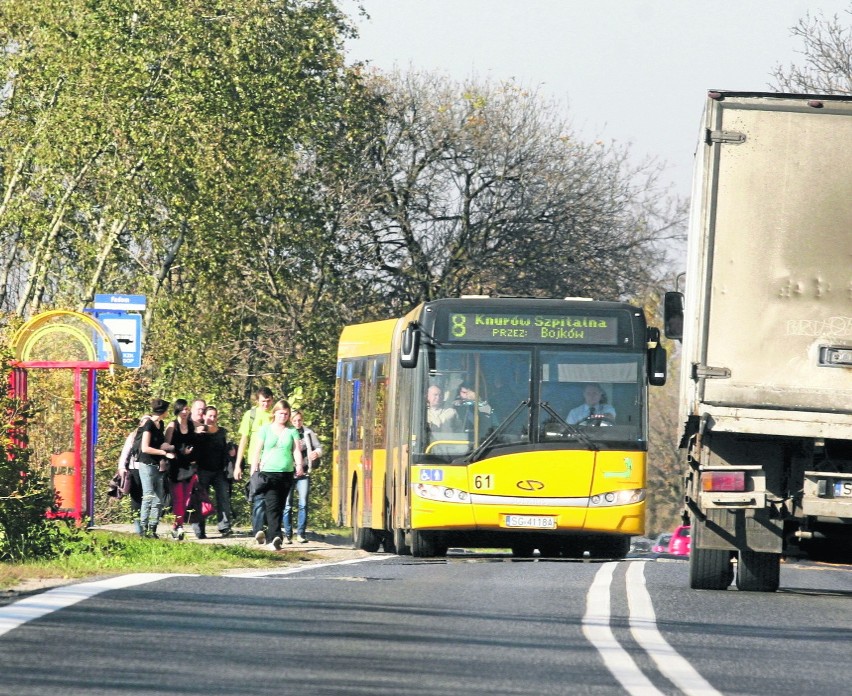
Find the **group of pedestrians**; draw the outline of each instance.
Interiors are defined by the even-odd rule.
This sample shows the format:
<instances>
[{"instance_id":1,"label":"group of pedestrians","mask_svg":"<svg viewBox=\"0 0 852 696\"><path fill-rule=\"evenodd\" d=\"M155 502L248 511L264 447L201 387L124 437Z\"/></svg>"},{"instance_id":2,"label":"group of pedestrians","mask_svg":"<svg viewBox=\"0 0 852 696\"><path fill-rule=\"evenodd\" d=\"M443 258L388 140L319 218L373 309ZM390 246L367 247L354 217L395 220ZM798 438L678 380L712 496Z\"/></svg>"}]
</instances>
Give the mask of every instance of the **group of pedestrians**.
<instances>
[{"instance_id":1,"label":"group of pedestrians","mask_svg":"<svg viewBox=\"0 0 852 696\"><path fill-rule=\"evenodd\" d=\"M119 467L128 469L132 507L139 514L133 525L141 537L158 538L158 528L167 491L170 495L174 519L171 534L177 541L185 538L184 526L190 524L197 539L206 539L206 516L203 511L211 489L215 494L215 511L219 536L226 537L232 535L234 522L231 504L231 480L243 480L243 460L247 465L246 477L252 482L248 492L252 511L252 534L259 543L275 549L293 541L293 492L299 498L295 522L297 542L305 543L311 470L319 464L322 449L315 432L304 426L302 414L283 400L273 403L273 391L263 386L256 392L256 404L243 415L239 430L239 446L229 441L227 430L218 424L219 410L202 399L195 399L191 405L184 399L177 399L172 406L173 419L165 421L170 404L162 399L152 399L150 412L140 419L137 430L129 436L119 460Z\"/></svg>"},{"instance_id":2,"label":"group of pedestrians","mask_svg":"<svg viewBox=\"0 0 852 696\"><path fill-rule=\"evenodd\" d=\"M285 400L274 401L273 391L263 386L256 392L256 404L244 415L239 428L240 441L234 466L234 480L240 480L245 476L250 480L247 488L252 507L252 533L259 544L266 544L269 548L278 549L285 543L293 544L293 501L295 492L298 502L295 524L296 542L307 543L306 532L311 470L319 464L322 449L315 433L304 425L301 412L292 410L291 405ZM244 473L243 461L248 468Z\"/></svg>"},{"instance_id":3,"label":"group of pedestrians","mask_svg":"<svg viewBox=\"0 0 852 696\"><path fill-rule=\"evenodd\" d=\"M131 479L130 494L133 510L139 513L134 523L135 531L142 537L158 538L158 526L168 494L175 519L170 533L180 541L185 537L184 525L190 523L196 538L206 539L206 521L201 502L208 501L211 486L215 493L219 534L224 537L232 534L233 516L230 501L230 484L227 477L229 459L236 455L236 448L228 440L227 431L218 425L218 409L201 399L194 400L191 406L185 399L177 399L172 406L173 419L165 422L170 403L158 398L151 401L149 414L142 417L136 431L129 436L119 460L119 469L126 468Z\"/></svg>"}]
</instances>

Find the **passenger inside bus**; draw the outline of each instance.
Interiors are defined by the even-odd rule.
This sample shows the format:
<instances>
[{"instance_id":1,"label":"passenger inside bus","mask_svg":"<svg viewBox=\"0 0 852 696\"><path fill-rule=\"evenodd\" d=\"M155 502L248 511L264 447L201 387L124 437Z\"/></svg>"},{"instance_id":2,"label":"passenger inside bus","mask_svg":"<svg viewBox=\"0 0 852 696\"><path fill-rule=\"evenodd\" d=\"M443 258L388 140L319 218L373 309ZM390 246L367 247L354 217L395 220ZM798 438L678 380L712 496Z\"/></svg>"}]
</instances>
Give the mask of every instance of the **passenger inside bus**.
<instances>
[{"instance_id":1,"label":"passenger inside bus","mask_svg":"<svg viewBox=\"0 0 852 696\"><path fill-rule=\"evenodd\" d=\"M571 425L614 425L616 416L615 409L607 403L606 393L598 383L590 383L585 386L583 391L584 403L572 409L567 415L566 422Z\"/></svg>"},{"instance_id":2,"label":"passenger inside bus","mask_svg":"<svg viewBox=\"0 0 852 696\"><path fill-rule=\"evenodd\" d=\"M427 422L432 433L454 431L457 427L457 414L455 409L445 404L443 400L443 393L440 386L433 384L428 387L426 399L427 405Z\"/></svg>"}]
</instances>

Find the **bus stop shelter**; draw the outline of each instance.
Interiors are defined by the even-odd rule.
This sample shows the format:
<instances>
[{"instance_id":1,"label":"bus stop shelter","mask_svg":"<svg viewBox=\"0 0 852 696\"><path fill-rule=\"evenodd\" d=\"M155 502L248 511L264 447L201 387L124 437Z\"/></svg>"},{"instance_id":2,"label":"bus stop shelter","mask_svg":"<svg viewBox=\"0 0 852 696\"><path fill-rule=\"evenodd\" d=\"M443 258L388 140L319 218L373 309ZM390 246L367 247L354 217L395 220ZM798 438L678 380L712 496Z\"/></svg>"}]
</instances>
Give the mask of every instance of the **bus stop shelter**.
<instances>
[{"instance_id":1,"label":"bus stop shelter","mask_svg":"<svg viewBox=\"0 0 852 696\"><path fill-rule=\"evenodd\" d=\"M24 400L34 398L45 407L44 427L51 427L57 430L44 440L55 444L50 454L50 475L52 486L59 499L57 516L70 517L80 522L85 517L93 522L94 510L94 445L97 439L97 399L96 376L98 370L107 370L123 366L121 349L109 328L92 315L67 310L52 310L33 317L18 329L13 338L14 357L10 388L11 396ZM48 394L30 394L30 372L43 371L60 371L71 378L71 399L50 399Z\"/></svg>"}]
</instances>

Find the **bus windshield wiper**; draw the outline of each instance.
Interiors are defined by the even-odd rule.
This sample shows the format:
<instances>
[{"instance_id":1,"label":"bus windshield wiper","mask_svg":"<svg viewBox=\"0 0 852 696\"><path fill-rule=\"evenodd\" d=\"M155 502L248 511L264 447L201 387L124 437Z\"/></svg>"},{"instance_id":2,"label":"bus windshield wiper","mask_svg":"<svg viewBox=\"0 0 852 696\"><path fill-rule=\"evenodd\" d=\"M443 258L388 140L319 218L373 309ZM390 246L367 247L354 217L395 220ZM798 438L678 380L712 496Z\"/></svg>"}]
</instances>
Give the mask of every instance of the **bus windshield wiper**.
<instances>
[{"instance_id":1,"label":"bus windshield wiper","mask_svg":"<svg viewBox=\"0 0 852 696\"><path fill-rule=\"evenodd\" d=\"M563 418L545 401L540 401L539 406L543 409L559 423L563 424L566 428L568 432L582 442L585 446L594 451L598 451L599 447L584 433L580 429L575 426L570 424Z\"/></svg>"},{"instance_id":2,"label":"bus windshield wiper","mask_svg":"<svg viewBox=\"0 0 852 696\"><path fill-rule=\"evenodd\" d=\"M530 399L524 399L515 408L508 417L503 420L480 444L477 448L472 451L469 455L461 461L465 463L473 463L490 448L498 436L505 430L506 426L514 420L517 415L524 407L529 407Z\"/></svg>"}]
</instances>

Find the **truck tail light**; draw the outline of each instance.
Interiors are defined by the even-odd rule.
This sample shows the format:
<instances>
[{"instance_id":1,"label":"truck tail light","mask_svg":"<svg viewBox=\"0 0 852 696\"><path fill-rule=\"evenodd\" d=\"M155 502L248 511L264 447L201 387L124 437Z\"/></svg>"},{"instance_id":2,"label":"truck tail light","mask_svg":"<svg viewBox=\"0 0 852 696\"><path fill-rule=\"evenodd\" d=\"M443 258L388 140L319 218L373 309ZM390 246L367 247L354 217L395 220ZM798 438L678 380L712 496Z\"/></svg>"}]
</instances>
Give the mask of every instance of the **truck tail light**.
<instances>
[{"instance_id":1,"label":"truck tail light","mask_svg":"<svg viewBox=\"0 0 852 696\"><path fill-rule=\"evenodd\" d=\"M745 483L745 472L741 471L721 472L723 471L705 471L701 473L701 489L706 492L741 492L746 490Z\"/></svg>"}]
</instances>

